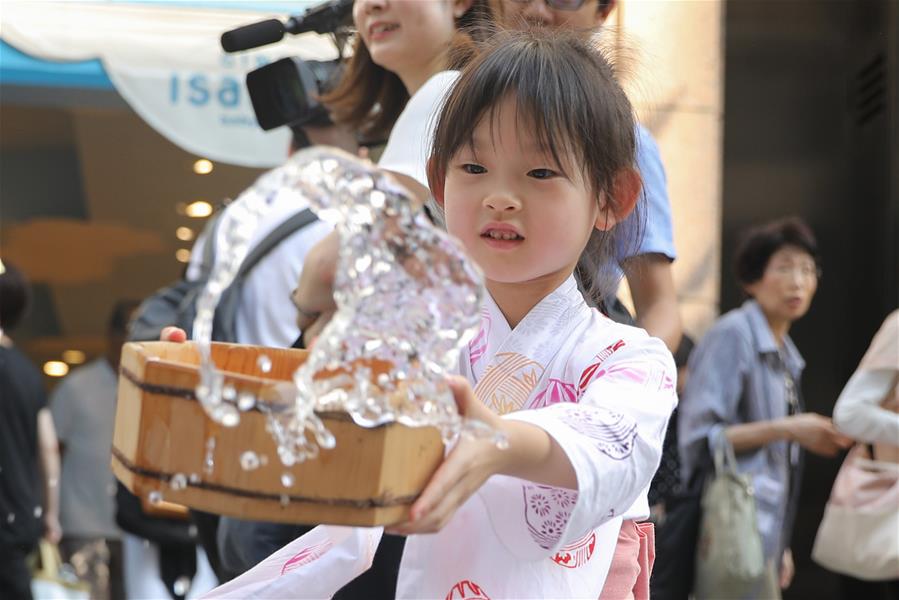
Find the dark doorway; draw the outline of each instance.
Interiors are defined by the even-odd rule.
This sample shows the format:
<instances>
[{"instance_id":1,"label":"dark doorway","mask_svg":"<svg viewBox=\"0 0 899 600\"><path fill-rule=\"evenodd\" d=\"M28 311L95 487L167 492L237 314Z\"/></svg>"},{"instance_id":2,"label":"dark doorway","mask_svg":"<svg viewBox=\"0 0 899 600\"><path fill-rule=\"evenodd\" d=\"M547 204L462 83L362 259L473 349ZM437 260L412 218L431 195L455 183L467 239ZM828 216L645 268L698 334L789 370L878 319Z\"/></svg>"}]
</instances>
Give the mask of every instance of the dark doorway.
<instances>
[{"instance_id":1,"label":"dark doorway","mask_svg":"<svg viewBox=\"0 0 899 600\"><path fill-rule=\"evenodd\" d=\"M899 2L892 0L779 1L734 0L726 3L725 98L721 311L725 313L743 300L729 267L738 234L746 226L793 214L806 219L816 232L822 250L824 275L810 313L790 332L808 363L802 386L808 409L829 416L840 392L886 314L899 305L899 211L897 101ZM838 598L837 577L814 564L810 558L811 546L840 461L809 457L802 493L802 499L793 544L798 574L785 598Z\"/></svg>"}]
</instances>

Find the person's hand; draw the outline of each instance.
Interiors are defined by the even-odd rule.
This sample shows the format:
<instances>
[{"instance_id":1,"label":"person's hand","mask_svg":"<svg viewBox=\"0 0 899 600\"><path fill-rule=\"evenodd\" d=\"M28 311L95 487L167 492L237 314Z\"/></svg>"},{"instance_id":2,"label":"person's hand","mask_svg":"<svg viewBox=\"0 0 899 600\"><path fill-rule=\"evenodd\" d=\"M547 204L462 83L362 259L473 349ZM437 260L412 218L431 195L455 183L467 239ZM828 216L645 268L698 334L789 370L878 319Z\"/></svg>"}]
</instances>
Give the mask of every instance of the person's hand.
<instances>
[{"instance_id":1,"label":"person's hand","mask_svg":"<svg viewBox=\"0 0 899 600\"><path fill-rule=\"evenodd\" d=\"M475 439L463 435L432 477L420 496L411 507L409 520L386 529L389 534L406 535L437 532L446 525L461 505L478 490L491 475L502 471L506 451L498 449L493 440L483 438ZM503 421L476 398L470 384L462 377L452 377L448 381L461 415L477 419L496 429L501 429Z\"/></svg>"},{"instance_id":2,"label":"person's hand","mask_svg":"<svg viewBox=\"0 0 899 600\"><path fill-rule=\"evenodd\" d=\"M302 331L305 346L310 348L314 340L331 318L336 310L336 305L333 298L333 287L339 252L339 235L334 231L314 245L306 255L298 284L291 297L297 311L297 326Z\"/></svg>"},{"instance_id":3,"label":"person's hand","mask_svg":"<svg viewBox=\"0 0 899 600\"><path fill-rule=\"evenodd\" d=\"M787 589L791 583L795 573L795 567L792 552L790 548L785 548L782 558L782 563L780 572L779 585L781 589Z\"/></svg>"},{"instance_id":4,"label":"person's hand","mask_svg":"<svg viewBox=\"0 0 899 600\"><path fill-rule=\"evenodd\" d=\"M160 341L165 341L181 343L185 342L187 338L186 332L184 330L174 326L169 326L162 329L160 333Z\"/></svg>"},{"instance_id":5,"label":"person's hand","mask_svg":"<svg viewBox=\"0 0 899 600\"><path fill-rule=\"evenodd\" d=\"M813 453L827 457L833 457L841 450L847 448L854 442L849 438L839 433L832 423L831 419L814 413L802 413L786 418L786 427L789 438L797 442L803 447Z\"/></svg>"},{"instance_id":6,"label":"person's hand","mask_svg":"<svg viewBox=\"0 0 899 600\"><path fill-rule=\"evenodd\" d=\"M58 544L62 537L62 529L58 517L59 516L49 511L44 514L44 538L52 544Z\"/></svg>"}]
</instances>

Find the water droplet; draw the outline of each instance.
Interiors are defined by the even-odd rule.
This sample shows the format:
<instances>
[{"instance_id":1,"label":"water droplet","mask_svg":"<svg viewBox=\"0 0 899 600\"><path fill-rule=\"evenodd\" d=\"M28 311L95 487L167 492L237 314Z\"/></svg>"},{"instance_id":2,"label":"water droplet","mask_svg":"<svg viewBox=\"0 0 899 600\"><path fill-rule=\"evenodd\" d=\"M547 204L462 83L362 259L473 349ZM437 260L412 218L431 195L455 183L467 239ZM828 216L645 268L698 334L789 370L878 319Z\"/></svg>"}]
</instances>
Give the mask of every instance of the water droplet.
<instances>
[{"instance_id":1,"label":"water droplet","mask_svg":"<svg viewBox=\"0 0 899 600\"><path fill-rule=\"evenodd\" d=\"M259 458L255 452L251 451L245 451L240 458L240 463L243 470L248 471L255 470L260 466L260 462Z\"/></svg>"},{"instance_id":2,"label":"water droplet","mask_svg":"<svg viewBox=\"0 0 899 600\"><path fill-rule=\"evenodd\" d=\"M9 513L7 517L7 523L11 524L12 523L14 522L16 518L15 513Z\"/></svg>"},{"instance_id":3,"label":"water droplet","mask_svg":"<svg viewBox=\"0 0 899 600\"><path fill-rule=\"evenodd\" d=\"M40 519L43 513L43 508L40 506L36 506L34 509L34 516L36 519Z\"/></svg>"},{"instance_id":4,"label":"water droplet","mask_svg":"<svg viewBox=\"0 0 899 600\"><path fill-rule=\"evenodd\" d=\"M187 487L187 478L183 473L178 473L173 475L169 483L171 489L176 490L181 490Z\"/></svg>"},{"instance_id":5,"label":"water droplet","mask_svg":"<svg viewBox=\"0 0 899 600\"><path fill-rule=\"evenodd\" d=\"M158 505L163 499L162 493L157 490L154 490L149 493L147 498L151 505Z\"/></svg>"},{"instance_id":6,"label":"water droplet","mask_svg":"<svg viewBox=\"0 0 899 600\"><path fill-rule=\"evenodd\" d=\"M189 482L194 485L199 483L202 481L201 480L200 476L196 473L191 473L189 477Z\"/></svg>"},{"instance_id":7,"label":"water droplet","mask_svg":"<svg viewBox=\"0 0 899 600\"><path fill-rule=\"evenodd\" d=\"M190 538L196 538L198 535L198 529L196 525L192 524L188 527L188 534Z\"/></svg>"},{"instance_id":8,"label":"water droplet","mask_svg":"<svg viewBox=\"0 0 899 600\"><path fill-rule=\"evenodd\" d=\"M229 401L233 401L237 395L237 391L234 385L228 384L223 387L222 392L222 399Z\"/></svg>"},{"instance_id":9,"label":"water droplet","mask_svg":"<svg viewBox=\"0 0 899 600\"><path fill-rule=\"evenodd\" d=\"M250 393L244 392L239 395L238 400L238 407L240 411L249 411L255 406L256 402L256 398Z\"/></svg>"},{"instance_id":10,"label":"water droplet","mask_svg":"<svg viewBox=\"0 0 899 600\"><path fill-rule=\"evenodd\" d=\"M260 465L263 466L267 465L268 463L267 455L262 454L264 455L259 455Z\"/></svg>"},{"instance_id":11,"label":"water droplet","mask_svg":"<svg viewBox=\"0 0 899 600\"><path fill-rule=\"evenodd\" d=\"M296 455L291 451L283 447L279 447L278 451L280 460L284 465L288 467L293 466L296 462Z\"/></svg>"},{"instance_id":12,"label":"water droplet","mask_svg":"<svg viewBox=\"0 0 899 600\"><path fill-rule=\"evenodd\" d=\"M186 576L180 576L173 584L173 590L175 595L182 596L186 596L191 586L191 579Z\"/></svg>"},{"instance_id":13,"label":"water droplet","mask_svg":"<svg viewBox=\"0 0 899 600\"><path fill-rule=\"evenodd\" d=\"M265 373L269 373L272 368L272 362L270 358L266 355L260 355L257 360L257 365L261 372Z\"/></svg>"},{"instance_id":14,"label":"water droplet","mask_svg":"<svg viewBox=\"0 0 899 600\"><path fill-rule=\"evenodd\" d=\"M240 417L239 412L235 406L231 404L222 404L215 408L215 420L224 426L229 428L237 426L240 421Z\"/></svg>"},{"instance_id":15,"label":"water droplet","mask_svg":"<svg viewBox=\"0 0 899 600\"><path fill-rule=\"evenodd\" d=\"M294 476L289 473L284 473L281 477L281 482L284 487L292 487L295 482Z\"/></svg>"},{"instance_id":16,"label":"water droplet","mask_svg":"<svg viewBox=\"0 0 899 600\"><path fill-rule=\"evenodd\" d=\"M286 507L290 504L290 499L288 495L283 493L280 497L280 504L282 507Z\"/></svg>"},{"instance_id":17,"label":"water droplet","mask_svg":"<svg viewBox=\"0 0 899 600\"><path fill-rule=\"evenodd\" d=\"M211 437L206 440L206 453L204 459L204 473L211 475L214 469L214 454L216 443L215 438Z\"/></svg>"}]
</instances>

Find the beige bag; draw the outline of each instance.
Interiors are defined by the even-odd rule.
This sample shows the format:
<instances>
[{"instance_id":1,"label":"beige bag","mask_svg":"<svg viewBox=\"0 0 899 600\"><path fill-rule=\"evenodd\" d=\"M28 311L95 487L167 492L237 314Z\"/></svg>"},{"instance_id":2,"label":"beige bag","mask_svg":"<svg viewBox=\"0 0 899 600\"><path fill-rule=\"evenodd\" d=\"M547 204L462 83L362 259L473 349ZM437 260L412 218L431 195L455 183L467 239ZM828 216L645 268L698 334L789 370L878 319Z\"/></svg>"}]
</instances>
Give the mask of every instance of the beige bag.
<instances>
[{"instance_id":1,"label":"beige bag","mask_svg":"<svg viewBox=\"0 0 899 600\"><path fill-rule=\"evenodd\" d=\"M814 543L812 558L819 564L830 570L862 579L875 581L899 579L899 464L871 460L866 447L857 444L845 459L837 477Z\"/></svg>"},{"instance_id":2,"label":"beige bag","mask_svg":"<svg viewBox=\"0 0 899 600\"><path fill-rule=\"evenodd\" d=\"M761 537L757 527L756 506L753 489L749 476L738 473L733 447L723 434L714 452L715 478L707 485L702 498L702 515L696 555L694 593L697 600L745 597L758 589L767 573Z\"/></svg>"}]
</instances>

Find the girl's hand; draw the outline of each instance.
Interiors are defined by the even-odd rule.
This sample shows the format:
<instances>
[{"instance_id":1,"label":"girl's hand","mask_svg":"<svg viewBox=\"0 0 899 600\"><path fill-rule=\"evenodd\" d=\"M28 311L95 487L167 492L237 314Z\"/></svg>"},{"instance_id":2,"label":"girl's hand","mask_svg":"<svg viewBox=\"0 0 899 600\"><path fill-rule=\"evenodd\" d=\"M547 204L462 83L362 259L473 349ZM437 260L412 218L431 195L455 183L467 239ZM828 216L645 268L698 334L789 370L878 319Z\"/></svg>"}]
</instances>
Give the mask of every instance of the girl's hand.
<instances>
[{"instance_id":1,"label":"girl's hand","mask_svg":"<svg viewBox=\"0 0 899 600\"><path fill-rule=\"evenodd\" d=\"M169 326L162 329L160 333L160 341L165 341L181 343L185 342L187 338L185 331L177 327Z\"/></svg>"},{"instance_id":2,"label":"girl's hand","mask_svg":"<svg viewBox=\"0 0 899 600\"><path fill-rule=\"evenodd\" d=\"M412 506L409 520L386 529L387 533L402 535L434 533L443 528L462 504L478 490L490 476L503 470L506 451L498 449L491 439L473 439L463 435L434 474L421 495ZM495 429L502 429L504 422L477 399L469 383L461 377L451 377L448 381L461 415L480 420Z\"/></svg>"}]
</instances>

